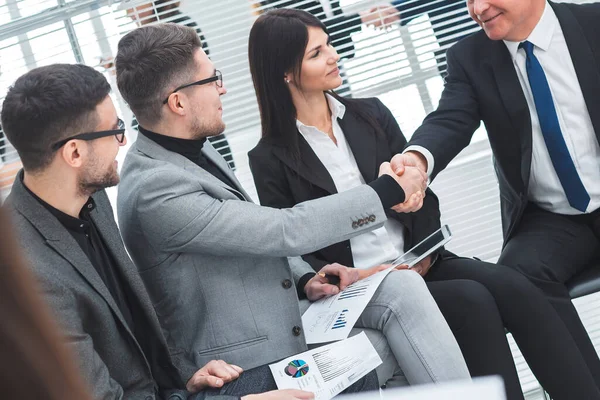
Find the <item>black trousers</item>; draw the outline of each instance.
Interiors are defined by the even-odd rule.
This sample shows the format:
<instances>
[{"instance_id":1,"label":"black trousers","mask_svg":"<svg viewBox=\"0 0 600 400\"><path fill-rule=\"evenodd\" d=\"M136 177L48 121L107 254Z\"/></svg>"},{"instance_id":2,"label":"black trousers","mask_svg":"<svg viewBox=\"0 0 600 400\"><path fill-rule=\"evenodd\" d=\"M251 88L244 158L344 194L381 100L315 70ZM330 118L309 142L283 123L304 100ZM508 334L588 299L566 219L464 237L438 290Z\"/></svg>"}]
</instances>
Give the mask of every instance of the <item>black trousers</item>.
<instances>
[{"instance_id":1,"label":"black trousers","mask_svg":"<svg viewBox=\"0 0 600 400\"><path fill-rule=\"evenodd\" d=\"M575 216L558 215L544 210L530 203L525 212L521 222L514 235L506 244L500 257L499 262L520 272L541 290L557 312L570 332L596 381L596 385L600 388L600 360L592 343L571 301L565 283L572 277L598 260L600 249L600 209L591 214Z\"/></svg>"},{"instance_id":2,"label":"black trousers","mask_svg":"<svg viewBox=\"0 0 600 400\"><path fill-rule=\"evenodd\" d=\"M543 293L523 275L507 267L466 258L461 258L445 253L432 267L426 277L431 292L448 322L460 346L472 376L499 375L504 379L508 400L524 399L505 333L505 327L510 331L537 379L554 400L589 399L600 399L600 391L571 333ZM455 287L443 287L452 282Z\"/></svg>"}]
</instances>

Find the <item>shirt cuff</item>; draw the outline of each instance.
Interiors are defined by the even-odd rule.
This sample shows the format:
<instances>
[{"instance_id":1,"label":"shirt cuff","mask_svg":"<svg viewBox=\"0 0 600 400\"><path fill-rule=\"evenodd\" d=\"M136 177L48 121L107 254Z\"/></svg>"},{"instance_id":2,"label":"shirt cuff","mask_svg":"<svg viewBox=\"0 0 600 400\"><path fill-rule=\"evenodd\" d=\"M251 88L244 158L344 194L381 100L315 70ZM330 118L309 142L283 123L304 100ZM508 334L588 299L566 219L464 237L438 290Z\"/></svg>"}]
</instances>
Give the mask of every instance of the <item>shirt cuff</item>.
<instances>
[{"instance_id":1,"label":"shirt cuff","mask_svg":"<svg viewBox=\"0 0 600 400\"><path fill-rule=\"evenodd\" d=\"M375 190L380 199L382 205L384 209L388 209L405 201L405 193L401 186L397 183L395 179L388 175L383 175L368 184L370 187Z\"/></svg>"},{"instance_id":2,"label":"shirt cuff","mask_svg":"<svg viewBox=\"0 0 600 400\"><path fill-rule=\"evenodd\" d=\"M434 159L432 153L427 149L421 146L417 145L411 145L404 150L403 153L410 151L418 152L424 156L427 162L427 176L430 177L433 171L434 167Z\"/></svg>"},{"instance_id":3,"label":"shirt cuff","mask_svg":"<svg viewBox=\"0 0 600 400\"><path fill-rule=\"evenodd\" d=\"M296 287L297 287L298 298L300 299L304 299L306 298L306 294L304 290L304 288L310 279L311 279L317 274L315 273L307 273L304 275L299 279Z\"/></svg>"}]
</instances>

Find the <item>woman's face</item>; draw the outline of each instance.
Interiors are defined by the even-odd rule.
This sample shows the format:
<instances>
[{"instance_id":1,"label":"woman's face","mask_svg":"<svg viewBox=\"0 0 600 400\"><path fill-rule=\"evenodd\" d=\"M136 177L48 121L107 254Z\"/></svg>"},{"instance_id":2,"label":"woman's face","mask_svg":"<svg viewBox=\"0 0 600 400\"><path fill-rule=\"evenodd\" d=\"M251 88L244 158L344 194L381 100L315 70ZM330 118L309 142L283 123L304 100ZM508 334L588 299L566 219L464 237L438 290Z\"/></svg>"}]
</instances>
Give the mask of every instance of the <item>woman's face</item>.
<instances>
[{"instance_id":1,"label":"woman's face","mask_svg":"<svg viewBox=\"0 0 600 400\"><path fill-rule=\"evenodd\" d=\"M330 42L329 36L320 28L316 27L308 27L308 42L305 51L302 63L300 89L303 92L321 92L339 87L342 83L342 79L337 64L340 57Z\"/></svg>"}]
</instances>

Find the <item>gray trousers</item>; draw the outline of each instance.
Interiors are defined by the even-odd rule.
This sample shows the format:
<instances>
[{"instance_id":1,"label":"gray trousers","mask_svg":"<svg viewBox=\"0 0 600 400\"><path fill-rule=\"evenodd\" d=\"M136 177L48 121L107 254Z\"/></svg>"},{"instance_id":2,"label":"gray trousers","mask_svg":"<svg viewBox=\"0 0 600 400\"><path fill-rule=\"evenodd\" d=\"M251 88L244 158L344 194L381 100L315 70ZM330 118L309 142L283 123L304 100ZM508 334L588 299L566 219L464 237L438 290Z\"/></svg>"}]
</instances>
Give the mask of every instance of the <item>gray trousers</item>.
<instances>
[{"instance_id":1,"label":"gray trousers","mask_svg":"<svg viewBox=\"0 0 600 400\"><path fill-rule=\"evenodd\" d=\"M364 330L383 361L377 370L380 385L397 386L407 383L411 385L471 378L460 349L447 323L430 293L423 278L414 271L402 270L392 272L385 278L356 324L352 335Z\"/></svg>"}]
</instances>

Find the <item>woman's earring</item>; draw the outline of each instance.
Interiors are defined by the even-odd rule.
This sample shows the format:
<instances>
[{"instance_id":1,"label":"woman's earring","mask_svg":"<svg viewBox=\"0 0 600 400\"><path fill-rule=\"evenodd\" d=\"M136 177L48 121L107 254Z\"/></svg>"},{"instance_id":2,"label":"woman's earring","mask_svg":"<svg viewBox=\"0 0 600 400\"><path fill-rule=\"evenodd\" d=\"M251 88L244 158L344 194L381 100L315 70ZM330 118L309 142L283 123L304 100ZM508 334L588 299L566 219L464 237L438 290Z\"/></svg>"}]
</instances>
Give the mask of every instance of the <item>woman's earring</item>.
<instances>
[{"instance_id":1,"label":"woman's earring","mask_svg":"<svg viewBox=\"0 0 600 400\"><path fill-rule=\"evenodd\" d=\"M285 77L285 81L288 85L290 82L290 80L286 78Z\"/></svg>"}]
</instances>

